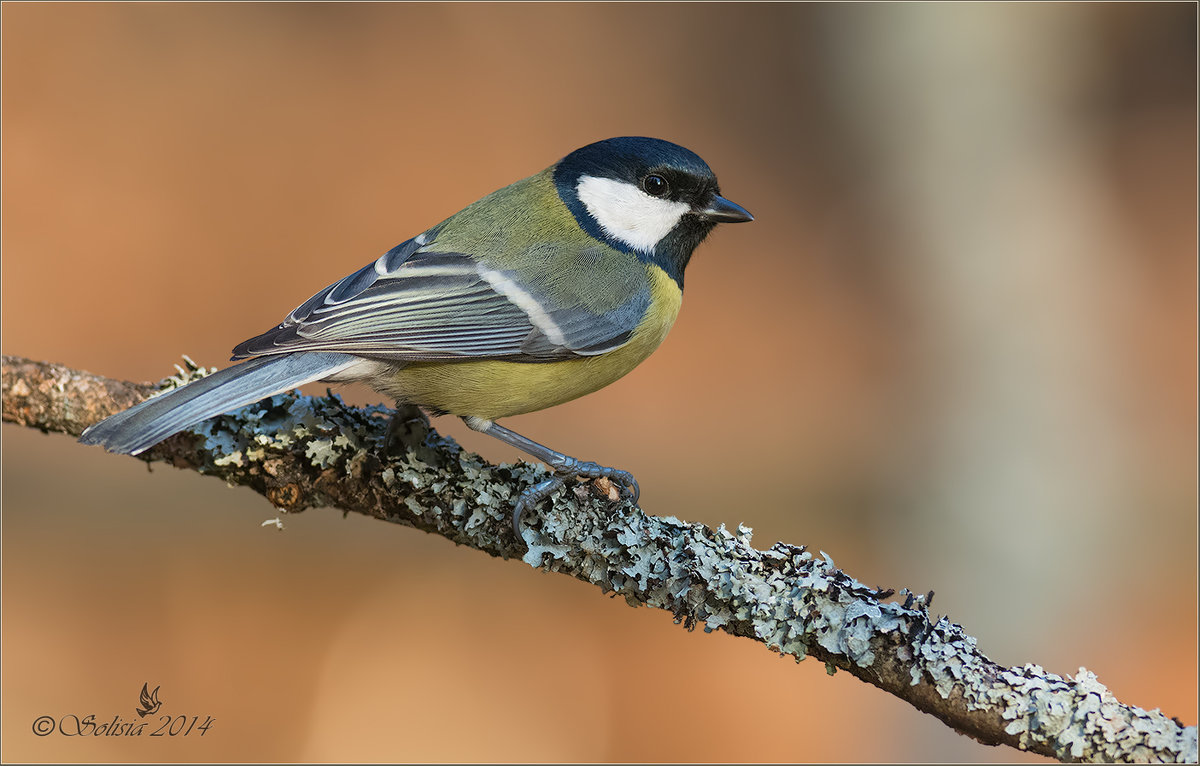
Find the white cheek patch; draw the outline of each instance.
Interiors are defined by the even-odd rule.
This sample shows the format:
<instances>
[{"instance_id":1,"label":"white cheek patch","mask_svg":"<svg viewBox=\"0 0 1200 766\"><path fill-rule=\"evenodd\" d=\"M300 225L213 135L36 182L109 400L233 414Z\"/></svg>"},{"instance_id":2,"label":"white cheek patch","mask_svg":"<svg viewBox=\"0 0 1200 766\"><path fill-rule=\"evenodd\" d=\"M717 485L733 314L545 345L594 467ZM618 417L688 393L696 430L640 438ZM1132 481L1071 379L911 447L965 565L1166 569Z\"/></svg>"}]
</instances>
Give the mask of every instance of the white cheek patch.
<instances>
[{"instance_id":1,"label":"white cheek patch","mask_svg":"<svg viewBox=\"0 0 1200 766\"><path fill-rule=\"evenodd\" d=\"M576 191L580 200L605 233L638 251L649 252L672 230L690 209L689 204L651 197L633 184L608 178L584 176L577 183Z\"/></svg>"}]
</instances>

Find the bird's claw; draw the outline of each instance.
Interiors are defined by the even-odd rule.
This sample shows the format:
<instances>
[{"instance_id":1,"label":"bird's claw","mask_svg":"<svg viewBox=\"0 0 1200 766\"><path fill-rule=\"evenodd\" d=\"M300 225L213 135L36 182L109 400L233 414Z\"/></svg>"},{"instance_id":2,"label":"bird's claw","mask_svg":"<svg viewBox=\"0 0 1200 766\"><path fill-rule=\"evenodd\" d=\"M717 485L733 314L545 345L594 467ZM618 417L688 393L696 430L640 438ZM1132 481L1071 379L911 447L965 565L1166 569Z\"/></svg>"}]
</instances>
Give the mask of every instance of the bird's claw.
<instances>
[{"instance_id":1,"label":"bird's claw","mask_svg":"<svg viewBox=\"0 0 1200 766\"><path fill-rule=\"evenodd\" d=\"M627 489L631 495L631 503L636 505L640 496L640 487L631 473L623 470L603 466L589 462L575 462L571 465L559 467L555 475L548 479L544 480L524 491L519 498L514 508L512 519L513 530L518 539L522 539L522 516L527 508L543 500L564 484L568 476L575 475L590 479L606 478L621 487L622 496Z\"/></svg>"},{"instance_id":2,"label":"bird's claw","mask_svg":"<svg viewBox=\"0 0 1200 766\"><path fill-rule=\"evenodd\" d=\"M593 462L579 462L574 465L565 468L565 472L591 479L605 478L622 487L622 496L627 488L630 492L632 504L636 504L640 496L640 488L634 476L629 472L614 468L603 466Z\"/></svg>"},{"instance_id":3,"label":"bird's claw","mask_svg":"<svg viewBox=\"0 0 1200 766\"><path fill-rule=\"evenodd\" d=\"M636 480L632 475L629 475L629 485L632 491L632 495L630 500L631 504L636 506L638 504L640 497L640 488Z\"/></svg>"},{"instance_id":4,"label":"bird's claw","mask_svg":"<svg viewBox=\"0 0 1200 766\"><path fill-rule=\"evenodd\" d=\"M526 508L544 499L565 482L565 478L556 475L533 486L523 492L515 505L512 517L512 523L515 534L518 539L523 539L521 524L521 518Z\"/></svg>"},{"instance_id":5,"label":"bird's claw","mask_svg":"<svg viewBox=\"0 0 1200 766\"><path fill-rule=\"evenodd\" d=\"M388 423L384 443L384 454L402 456L410 449L421 445L431 430L431 426L427 415L414 405L398 404Z\"/></svg>"}]
</instances>

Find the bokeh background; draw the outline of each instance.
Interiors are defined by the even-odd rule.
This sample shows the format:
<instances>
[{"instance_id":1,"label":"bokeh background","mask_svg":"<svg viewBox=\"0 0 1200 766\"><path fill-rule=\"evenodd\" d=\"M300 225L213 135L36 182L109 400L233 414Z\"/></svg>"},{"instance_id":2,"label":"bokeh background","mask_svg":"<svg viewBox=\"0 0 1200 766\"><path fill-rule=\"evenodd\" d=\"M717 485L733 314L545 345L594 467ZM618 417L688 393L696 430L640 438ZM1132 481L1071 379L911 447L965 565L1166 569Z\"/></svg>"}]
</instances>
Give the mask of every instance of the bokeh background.
<instances>
[{"instance_id":1,"label":"bokeh background","mask_svg":"<svg viewBox=\"0 0 1200 766\"><path fill-rule=\"evenodd\" d=\"M583 400L505 423L564 452L633 470L649 512L754 529L756 544L807 543L868 584L937 592L933 610L963 624L994 660L1069 674L1086 665L1123 700L1196 723L1196 6L1192 4L4 4L3 9L3 351L133 380L162 379L183 352L205 365L223 365L232 345L269 327L313 292L472 201L598 138L635 133L670 138L702 154L757 222L718 230L692 260L682 318L660 352L623 381ZM259 526L278 513L252 492L5 424L3 431L3 758L7 761L1010 761L1023 754L981 746L875 689L809 661L796 666L745 640L682 630L663 612L633 609L580 583L460 549L441 539L323 508L284 519L284 532ZM215 717L204 738L34 737L37 715L130 718L143 682L161 686L162 713ZM517 454L444 418L436 425L497 462ZM353 403L375 400L367 390L342 389Z\"/></svg>"}]
</instances>

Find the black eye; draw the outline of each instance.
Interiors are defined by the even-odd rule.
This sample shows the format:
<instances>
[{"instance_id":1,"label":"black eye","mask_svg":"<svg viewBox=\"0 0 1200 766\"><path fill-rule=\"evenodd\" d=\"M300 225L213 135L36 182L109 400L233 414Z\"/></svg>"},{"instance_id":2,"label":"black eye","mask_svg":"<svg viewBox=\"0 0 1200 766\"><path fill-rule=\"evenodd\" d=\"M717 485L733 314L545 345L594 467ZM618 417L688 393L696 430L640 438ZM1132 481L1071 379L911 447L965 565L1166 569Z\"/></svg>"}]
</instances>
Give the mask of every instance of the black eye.
<instances>
[{"instance_id":1,"label":"black eye","mask_svg":"<svg viewBox=\"0 0 1200 766\"><path fill-rule=\"evenodd\" d=\"M643 191L654 197L664 197L670 190L669 185L665 178L657 174L651 174L644 177L641 184Z\"/></svg>"}]
</instances>

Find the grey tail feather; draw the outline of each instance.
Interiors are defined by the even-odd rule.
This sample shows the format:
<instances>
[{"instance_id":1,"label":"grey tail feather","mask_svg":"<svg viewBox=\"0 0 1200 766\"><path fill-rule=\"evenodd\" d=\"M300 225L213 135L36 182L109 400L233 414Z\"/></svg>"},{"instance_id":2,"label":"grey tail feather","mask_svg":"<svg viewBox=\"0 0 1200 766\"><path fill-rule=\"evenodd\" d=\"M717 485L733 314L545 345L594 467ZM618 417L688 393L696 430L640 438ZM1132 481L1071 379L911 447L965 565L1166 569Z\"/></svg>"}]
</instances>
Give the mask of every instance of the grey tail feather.
<instances>
[{"instance_id":1,"label":"grey tail feather","mask_svg":"<svg viewBox=\"0 0 1200 766\"><path fill-rule=\"evenodd\" d=\"M172 391L147 400L91 426L83 432L79 441L86 444L100 444L113 453L137 454L172 435L203 421L265 398L332 375L356 363L360 359L348 354L320 352L301 352L284 355L260 356L224 369Z\"/></svg>"}]
</instances>

